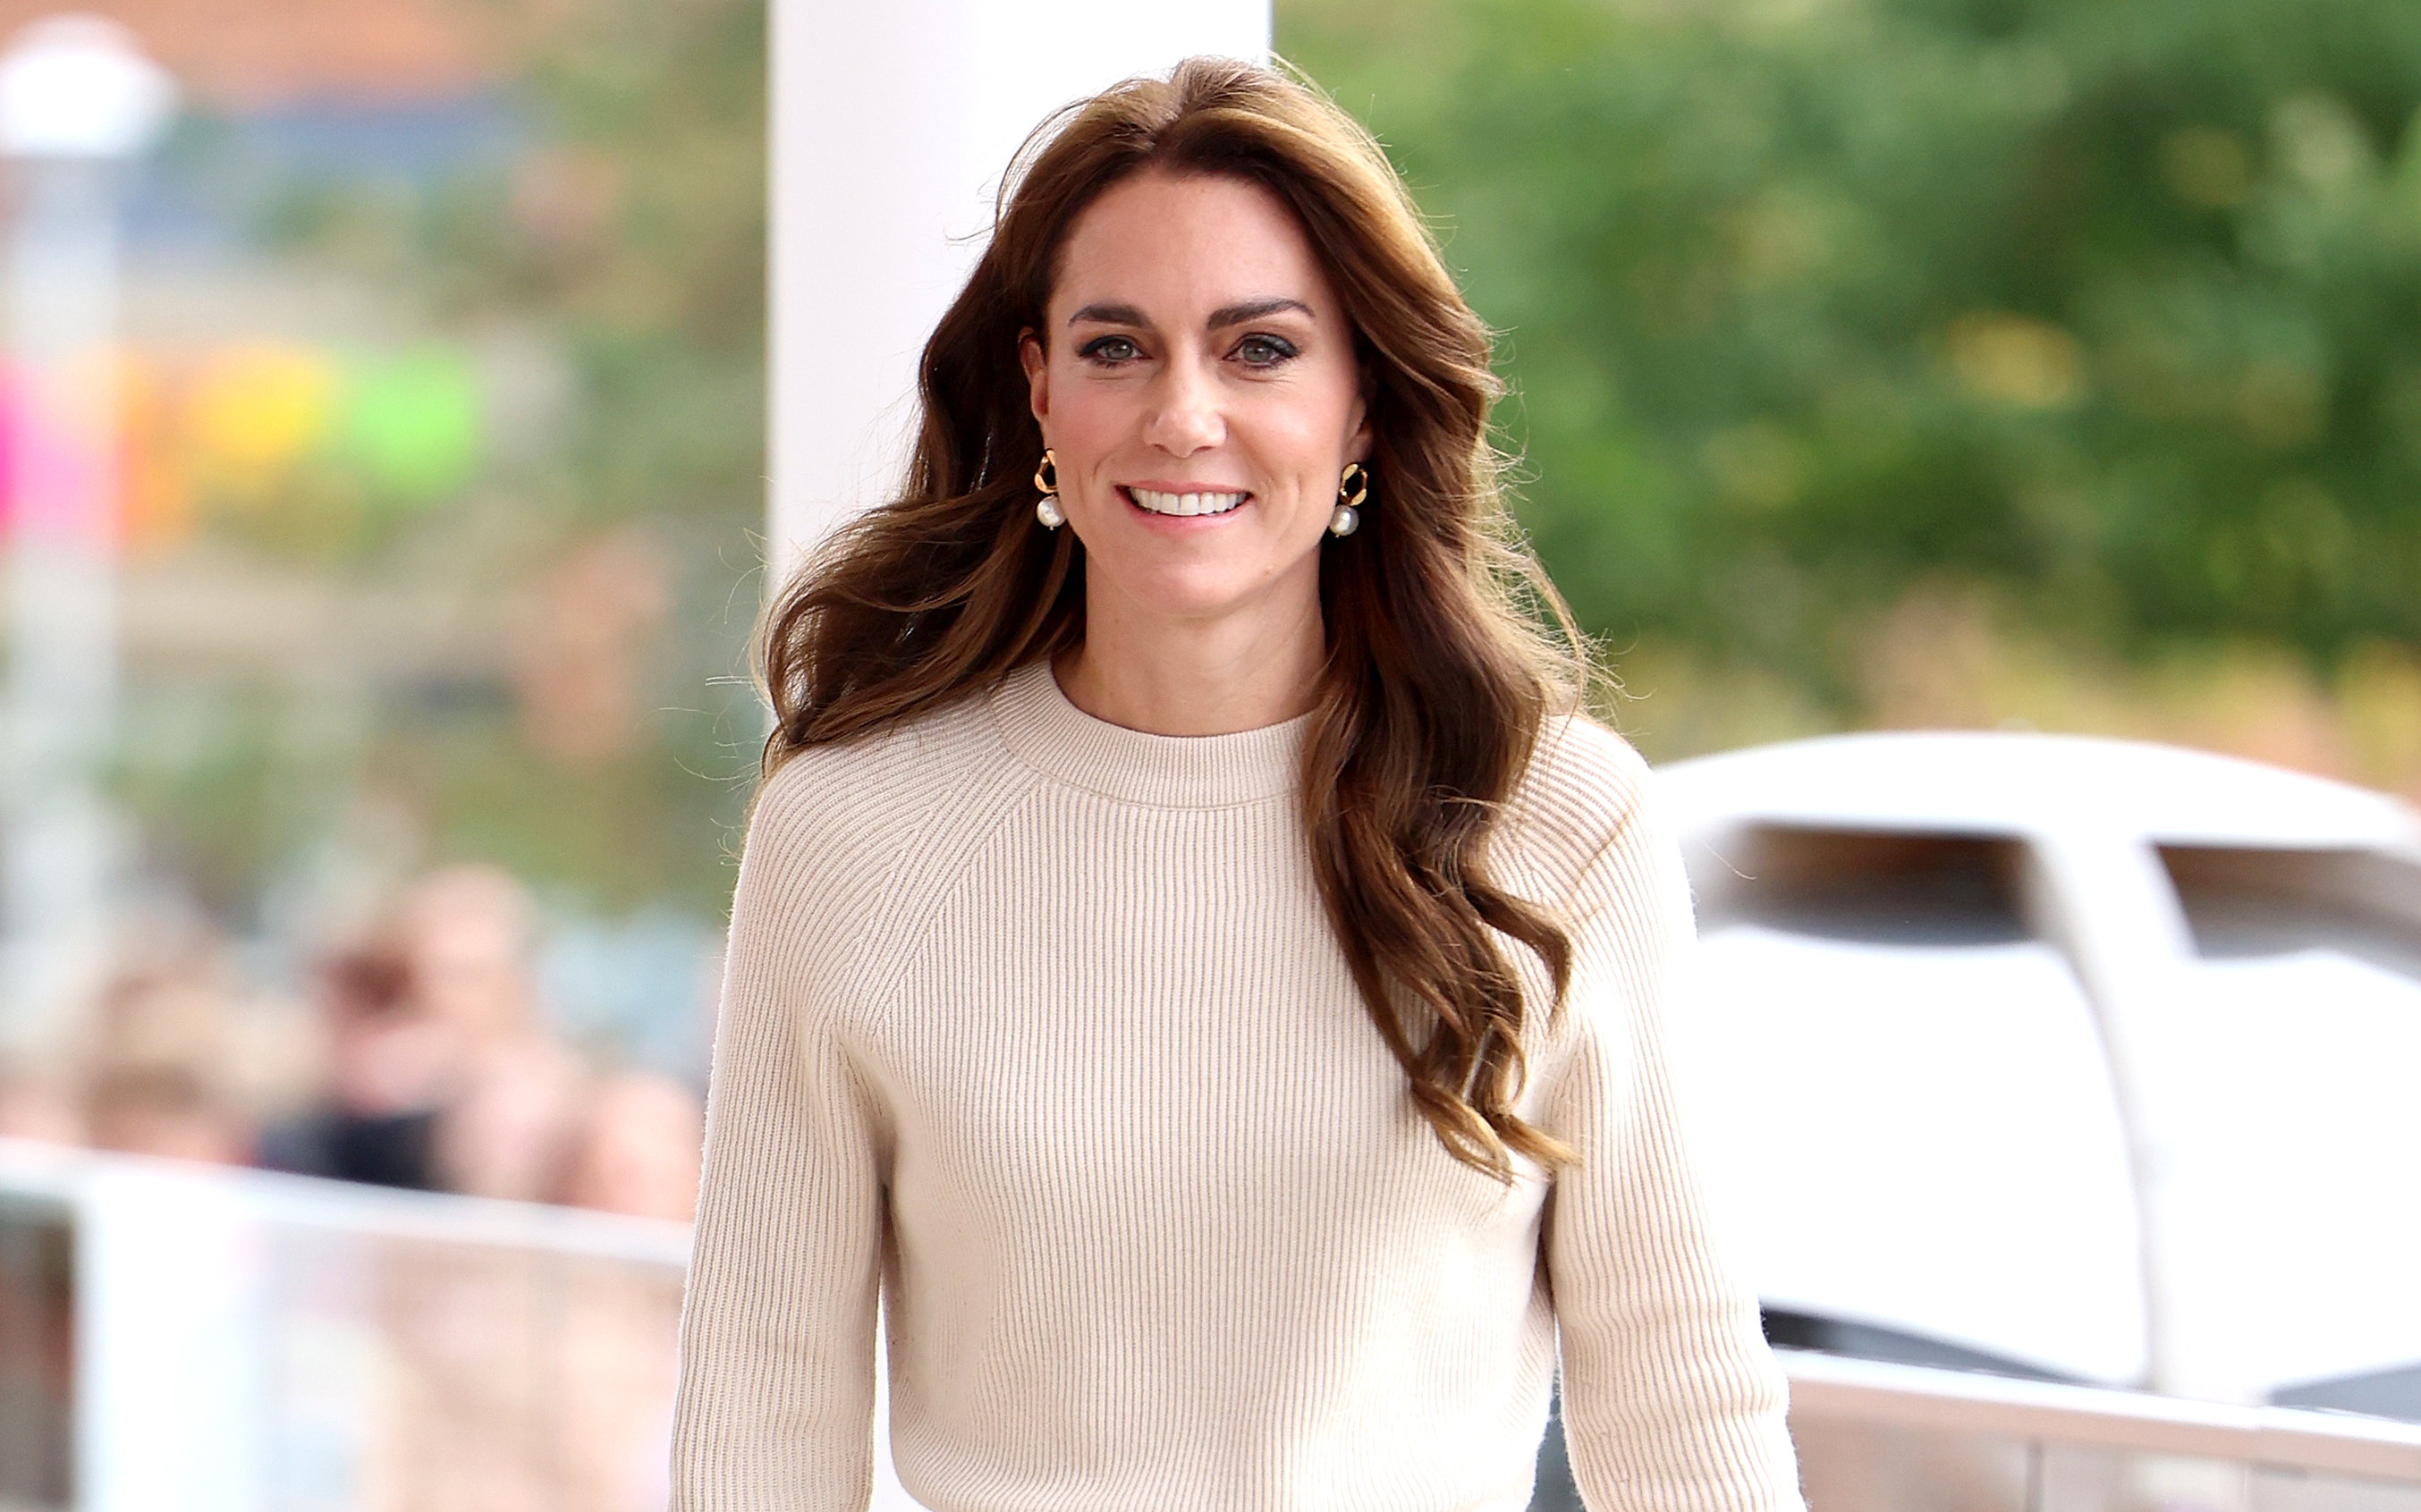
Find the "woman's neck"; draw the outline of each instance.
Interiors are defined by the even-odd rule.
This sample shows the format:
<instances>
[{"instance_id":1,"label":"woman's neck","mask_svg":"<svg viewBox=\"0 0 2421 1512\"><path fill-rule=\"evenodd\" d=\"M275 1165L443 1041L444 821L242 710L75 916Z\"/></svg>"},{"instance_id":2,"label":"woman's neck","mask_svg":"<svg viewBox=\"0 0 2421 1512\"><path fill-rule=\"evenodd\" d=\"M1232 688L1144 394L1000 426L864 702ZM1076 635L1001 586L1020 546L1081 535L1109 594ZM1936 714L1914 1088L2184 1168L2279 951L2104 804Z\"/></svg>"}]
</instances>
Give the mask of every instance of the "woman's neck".
<instances>
[{"instance_id":1,"label":"woman's neck","mask_svg":"<svg viewBox=\"0 0 2421 1512\"><path fill-rule=\"evenodd\" d=\"M1200 619L1143 614L1105 594L1087 592L1086 641L1054 660L1054 670L1063 694L1079 709L1097 719L1145 733L1178 736L1227 735L1274 725L1309 711L1316 699L1326 648L1318 598L1275 616L1265 608Z\"/></svg>"}]
</instances>

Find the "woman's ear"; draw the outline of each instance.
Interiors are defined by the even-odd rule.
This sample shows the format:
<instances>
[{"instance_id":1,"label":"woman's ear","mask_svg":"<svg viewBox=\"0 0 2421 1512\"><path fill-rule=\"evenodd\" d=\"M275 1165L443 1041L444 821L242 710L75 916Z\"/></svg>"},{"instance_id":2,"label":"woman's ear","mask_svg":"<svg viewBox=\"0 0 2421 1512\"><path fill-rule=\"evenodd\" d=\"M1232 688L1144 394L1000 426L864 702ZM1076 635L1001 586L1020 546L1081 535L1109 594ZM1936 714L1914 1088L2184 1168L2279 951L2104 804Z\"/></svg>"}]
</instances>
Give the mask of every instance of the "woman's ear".
<instances>
[{"instance_id":1,"label":"woman's ear","mask_svg":"<svg viewBox=\"0 0 2421 1512\"><path fill-rule=\"evenodd\" d=\"M1038 422L1046 420L1048 412L1048 374L1047 360L1040 342L1033 329L1029 327L1020 332L1019 342L1020 360L1029 386L1029 403L1032 413Z\"/></svg>"},{"instance_id":2,"label":"woman's ear","mask_svg":"<svg viewBox=\"0 0 2421 1512\"><path fill-rule=\"evenodd\" d=\"M1348 439L1345 456L1350 462L1367 462L1375 443L1369 415L1376 391L1366 366L1351 414L1352 427Z\"/></svg>"}]
</instances>

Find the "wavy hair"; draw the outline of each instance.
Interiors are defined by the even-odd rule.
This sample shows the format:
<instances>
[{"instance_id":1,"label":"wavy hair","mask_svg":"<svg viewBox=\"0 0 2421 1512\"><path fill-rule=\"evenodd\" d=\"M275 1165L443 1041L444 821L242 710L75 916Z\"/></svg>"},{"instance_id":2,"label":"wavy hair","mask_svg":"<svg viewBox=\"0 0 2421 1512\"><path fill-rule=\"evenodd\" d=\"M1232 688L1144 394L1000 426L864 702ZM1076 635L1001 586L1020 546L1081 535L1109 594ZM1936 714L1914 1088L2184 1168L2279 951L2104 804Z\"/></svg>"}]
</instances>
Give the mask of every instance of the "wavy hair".
<instances>
[{"instance_id":1,"label":"wavy hair","mask_svg":"<svg viewBox=\"0 0 2421 1512\"><path fill-rule=\"evenodd\" d=\"M1106 188L1143 170L1229 177L1263 187L1292 210L1338 295L1354 333L1373 439L1371 504L1354 535L1323 540L1320 587L1328 652L1304 753L1301 813L1326 912L1370 1019L1405 1072L1417 1110L1455 1159L1508 1180L1515 1152L1553 1167L1572 1152L1519 1118L1523 992L1505 943L1535 952L1561 1000L1570 977L1570 942L1554 917L1492 881L1487 848L1550 714L1575 706L1587 657L1561 601L1510 528L1487 419L1498 393L1488 330L1464 303L1385 154L1362 127L1315 90L1266 68L1198 57L1072 105L1037 131L1004 183L988 248L925 347L918 371L922 420L901 492L835 534L777 598L762 636L763 673L776 719L761 764L768 777L799 750L854 738L957 700L1083 640L1082 548L1070 532L1037 528L1031 481L1044 446L1018 355L1021 332L1042 329L1063 244L1077 216Z\"/></svg>"}]
</instances>

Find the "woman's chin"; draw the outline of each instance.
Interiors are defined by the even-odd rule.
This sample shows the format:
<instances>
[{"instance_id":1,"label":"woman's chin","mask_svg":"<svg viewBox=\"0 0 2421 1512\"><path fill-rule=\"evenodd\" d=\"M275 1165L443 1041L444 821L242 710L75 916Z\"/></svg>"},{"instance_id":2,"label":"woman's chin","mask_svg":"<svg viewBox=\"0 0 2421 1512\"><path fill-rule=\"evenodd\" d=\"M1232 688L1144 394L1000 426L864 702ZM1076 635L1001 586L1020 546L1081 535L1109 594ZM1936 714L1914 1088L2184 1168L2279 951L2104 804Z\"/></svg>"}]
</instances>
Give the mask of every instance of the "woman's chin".
<instances>
[{"instance_id":1,"label":"woman's chin","mask_svg":"<svg viewBox=\"0 0 2421 1512\"><path fill-rule=\"evenodd\" d=\"M1277 607L1272 600L1285 597L1287 585L1297 576L1306 579L1308 594L1317 599L1317 571L1294 572L1258 557L1246 561L1200 561L1161 564L1101 573L1132 611L1148 618L1201 621L1214 620L1236 615L1268 616ZM1088 571L1101 571L1097 558L1090 558Z\"/></svg>"}]
</instances>

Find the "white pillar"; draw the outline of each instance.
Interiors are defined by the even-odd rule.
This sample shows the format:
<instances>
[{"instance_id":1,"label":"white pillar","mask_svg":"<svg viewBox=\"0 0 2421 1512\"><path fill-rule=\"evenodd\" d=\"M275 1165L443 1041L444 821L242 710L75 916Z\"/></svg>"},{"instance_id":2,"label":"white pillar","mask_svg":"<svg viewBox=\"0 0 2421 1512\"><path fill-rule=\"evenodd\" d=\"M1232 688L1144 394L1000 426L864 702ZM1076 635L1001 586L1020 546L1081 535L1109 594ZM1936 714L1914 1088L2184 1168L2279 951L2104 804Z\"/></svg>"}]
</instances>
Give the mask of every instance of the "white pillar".
<instances>
[{"instance_id":1,"label":"white pillar","mask_svg":"<svg viewBox=\"0 0 2421 1512\"><path fill-rule=\"evenodd\" d=\"M122 167L154 139L173 104L173 86L119 25L94 17L63 16L26 26L0 57L0 148L16 166L6 285L11 313L10 367L19 429L8 467L10 603L6 792L0 813L0 1049L43 1039L86 993L105 963L116 823L100 781L112 746L117 697L116 637L117 193Z\"/></svg>"},{"instance_id":2,"label":"white pillar","mask_svg":"<svg viewBox=\"0 0 2421 1512\"><path fill-rule=\"evenodd\" d=\"M917 352L977 257L1002 173L1031 130L1057 107L1134 74L1163 73L1181 57L1203 53L1262 61L1270 48L1271 0L891 0L876 5L820 0L775 0L772 9L773 99L769 566L775 583L838 520L877 501L900 480L914 418L913 378Z\"/></svg>"}]
</instances>

